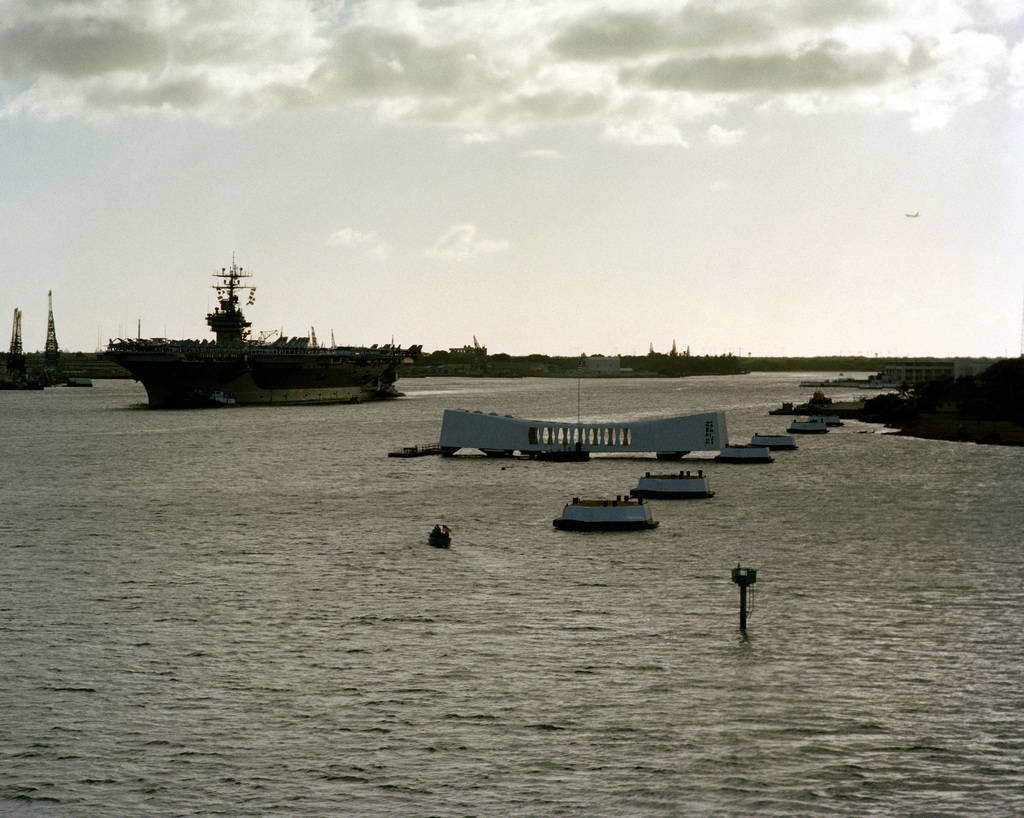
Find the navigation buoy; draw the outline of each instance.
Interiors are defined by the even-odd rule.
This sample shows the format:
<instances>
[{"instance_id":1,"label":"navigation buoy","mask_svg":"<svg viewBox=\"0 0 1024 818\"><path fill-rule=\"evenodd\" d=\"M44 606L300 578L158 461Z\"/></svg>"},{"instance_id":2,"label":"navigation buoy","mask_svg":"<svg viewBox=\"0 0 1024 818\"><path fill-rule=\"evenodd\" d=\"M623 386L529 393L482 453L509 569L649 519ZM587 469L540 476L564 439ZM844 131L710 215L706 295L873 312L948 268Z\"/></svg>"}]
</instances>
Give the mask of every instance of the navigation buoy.
<instances>
[{"instance_id":1,"label":"navigation buoy","mask_svg":"<svg viewBox=\"0 0 1024 818\"><path fill-rule=\"evenodd\" d=\"M732 569L732 581L738 585L740 590L740 631L746 631L747 607L747 588L756 582L756 569L748 568L742 568L738 562L736 567ZM751 598L753 593L751 589Z\"/></svg>"}]
</instances>

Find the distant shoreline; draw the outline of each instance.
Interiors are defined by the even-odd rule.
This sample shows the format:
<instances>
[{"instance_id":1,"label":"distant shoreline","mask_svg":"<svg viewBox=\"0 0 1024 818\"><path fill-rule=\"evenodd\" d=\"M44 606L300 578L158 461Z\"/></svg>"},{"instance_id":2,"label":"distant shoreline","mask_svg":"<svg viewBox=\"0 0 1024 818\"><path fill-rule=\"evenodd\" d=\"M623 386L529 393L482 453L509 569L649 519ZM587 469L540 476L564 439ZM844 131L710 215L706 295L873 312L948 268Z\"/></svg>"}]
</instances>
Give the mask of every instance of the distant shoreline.
<instances>
[{"instance_id":1,"label":"distant shoreline","mask_svg":"<svg viewBox=\"0 0 1024 818\"><path fill-rule=\"evenodd\" d=\"M965 420L952 415L925 415L918 419L906 422L896 427L896 434L902 436L958 442L965 442L988 445L1024 446L1024 428L1009 421L981 421Z\"/></svg>"},{"instance_id":2,"label":"distant shoreline","mask_svg":"<svg viewBox=\"0 0 1024 818\"><path fill-rule=\"evenodd\" d=\"M958 360L950 357L920 358L880 358L861 356L769 356L700 355L653 353L642 356L552 356L540 354L513 356L504 353L468 355L440 350L423 354L414 364L402 364L398 378L451 377L481 378L566 377L592 379L623 378L668 378L704 375L733 375L759 373L825 373L856 381L855 376L878 376L888 362L925 360L940 362ZM61 350L61 369L65 376L98 379L119 379L132 378L128 372L113 362L102 360L99 352L72 352ZM30 372L42 368L44 352L25 353L27 367ZM619 367L611 370L587 368L587 360L617 360ZM6 360L6 354L0 351L0 370Z\"/></svg>"}]
</instances>

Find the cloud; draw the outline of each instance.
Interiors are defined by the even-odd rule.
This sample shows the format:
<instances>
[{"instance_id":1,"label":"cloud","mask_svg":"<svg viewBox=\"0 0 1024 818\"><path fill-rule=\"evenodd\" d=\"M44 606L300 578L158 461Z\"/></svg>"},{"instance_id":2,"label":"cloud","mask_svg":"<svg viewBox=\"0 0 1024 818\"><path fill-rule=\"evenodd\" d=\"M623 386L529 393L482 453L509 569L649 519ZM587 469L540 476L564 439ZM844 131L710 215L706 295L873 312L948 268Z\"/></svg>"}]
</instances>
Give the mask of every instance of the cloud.
<instances>
[{"instance_id":1,"label":"cloud","mask_svg":"<svg viewBox=\"0 0 1024 818\"><path fill-rule=\"evenodd\" d=\"M378 240L378 235L375 231L366 233L350 228L343 228L334 232L327 240L327 246L354 247L365 247L367 256L382 262L389 259L391 255L391 249L389 245Z\"/></svg>"},{"instance_id":2,"label":"cloud","mask_svg":"<svg viewBox=\"0 0 1024 818\"><path fill-rule=\"evenodd\" d=\"M475 225L468 223L454 225L432 246L425 251L425 255L436 258L445 258L461 261L480 256L506 252L510 246L507 241L501 240L478 239L476 235L477 229Z\"/></svg>"},{"instance_id":3,"label":"cloud","mask_svg":"<svg viewBox=\"0 0 1024 818\"><path fill-rule=\"evenodd\" d=\"M47 76L68 80L106 74L113 71L136 72L160 72L167 58L167 44L164 38L144 28L144 21L125 19L89 19L79 20L58 17L53 19L27 20L5 27L0 33L0 68L5 78L19 80Z\"/></svg>"},{"instance_id":4,"label":"cloud","mask_svg":"<svg viewBox=\"0 0 1024 818\"><path fill-rule=\"evenodd\" d=\"M640 68L625 69L622 73L624 81L665 90L717 93L782 93L812 91L831 91L880 85L891 79L921 72L929 61L928 55L917 51L907 60L893 49L884 48L868 52L854 52L848 45L835 41L827 41L793 53L777 50L764 53L674 57Z\"/></svg>"},{"instance_id":5,"label":"cloud","mask_svg":"<svg viewBox=\"0 0 1024 818\"><path fill-rule=\"evenodd\" d=\"M384 262L390 259L392 252L391 248L389 245L382 243L375 244L367 250L366 255L370 258L380 262Z\"/></svg>"},{"instance_id":6,"label":"cloud","mask_svg":"<svg viewBox=\"0 0 1024 818\"><path fill-rule=\"evenodd\" d=\"M339 0L249 0L244 4L157 0L52 2L5 0L0 29L0 115L99 117L153 115L233 120L292 110L368 107L383 121L455 128L471 143L560 123L589 123L607 138L647 145L686 145L686 131L736 106L779 99L795 111L864 109L894 112L914 123L939 123L984 97L1021 88L1021 56L1010 46L1018 39L1024 11L1010 1L946 0L937 3L907 4L868 0L750 0L741 4L708 0L534 0L530 3L484 0L420 3L407 0L344 3Z\"/></svg>"},{"instance_id":7,"label":"cloud","mask_svg":"<svg viewBox=\"0 0 1024 818\"><path fill-rule=\"evenodd\" d=\"M352 228L343 228L338 230L328 238L327 243L330 246L354 246L377 240L377 232L363 233Z\"/></svg>"},{"instance_id":8,"label":"cloud","mask_svg":"<svg viewBox=\"0 0 1024 818\"><path fill-rule=\"evenodd\" d=\"M500 134L494 131L471 131L463 134L461 141L465 144L487 144L496 142L500 140Z\"/></svg>"},{"instance_id":9,"label":"cloud","mask_svg":"<svg viewBox=\"0 0 1024 818\"><path fill-rule=\"evenodd\" d=\"M1010 67L1009 82L1011 87L1014 91L1015 99L1019 102L1024 102L1024 42L1020 42L1013 49L1010 60Z\"/></svg>"},{"instance_id":10,"label":"cloud","mask_svg":"<svg viewBox=\"0 0 1024 818\"><path fill-rule=\"evenodd\" d=\"M470 103L484 96L512 90L506 77L480 57L479 44L466 40L432 42L414 34L377 25L364 25L340 30L310 79L318 94L338 100L359 100L372 102L389 98L446 99Z\"/></svg>"},{"instance_id":11,"label":"cloud","mask_svg":"<svg viewBox=\"0 0 1024 818\"><path fill-rule=\"evenodd\" d=\"M606 125L604 131L604 137L610 141L636 145L657 146L672 146L687 147L687 143L676 124L649 119L645 119L619 121Z\"/></svg>"},{"instance_id":12,"label":"cloud","mask_svg":"<svg viewBox=\"0 0 1024 818\"><path fill-rule=\"evenodd\" d=\"M598 9L568 24L552 41L550 47L554 53L569 59L589 60L630 59L672 52L682 48L731 45L763 41L776 33L777 25L767 10L754 4L729 6L712 2L687 3L674 12L662 12L654 4L644 10L623 12Z\"/></svg>"},{"instance_id":13,"label":"cloud","mask_svg":"<svg viewBox=\"0 0 1024 818\"><path fill-rule=\"evenodd\" d=\"M290 105L318 63L326 41L320 38L324 25L301 4L287 0L256 0L243 4L169 3L164 0L136 0L116 3L94 0L75 2L36 3L31 0L7 0L0 29L0 89L10 101L4 113L28 113L44 116L105 116L155 113L216 119L246 118Z\"/></svg>"},{"instance_id":14,"label":"cloud","mask_svg":"<svg viewBox=\"0 0 1024 818\"><path fill-rule=\"evenodd\" d=\"M745 134L743 129L728 130L714 123L708 130L707 135L708 141L712 144L721 147L727 147L742 143Z\"/></svg>"},{"instance_id":15,"label":"cloud","mask_svg":"<svg viewBox=\"0 0 1024 818\"><path fill-rule=\"evenodd\" d=\"M559 151L551 149L533 149L531 150L524 151L522 155L527 158L550 159L560 159L564 157Z\"/></svg>"}]
</instances>

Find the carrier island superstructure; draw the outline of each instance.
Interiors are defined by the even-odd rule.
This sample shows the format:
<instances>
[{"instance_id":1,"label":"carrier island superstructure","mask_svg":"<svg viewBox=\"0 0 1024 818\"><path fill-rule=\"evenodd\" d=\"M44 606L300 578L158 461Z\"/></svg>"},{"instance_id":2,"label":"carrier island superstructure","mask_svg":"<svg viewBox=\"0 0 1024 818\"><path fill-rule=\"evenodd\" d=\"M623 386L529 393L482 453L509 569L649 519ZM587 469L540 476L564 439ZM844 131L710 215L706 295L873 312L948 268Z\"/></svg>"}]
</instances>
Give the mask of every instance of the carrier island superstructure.
<instances>
[{"instance_id":1,"label":"carrier island superstructure","mask_svg":"<svg viewBox=\"0 0 1024 818\"><path fill-rule=\"evenodd\" d=\"M255 288L244 283L251 275L234 263L214 274L218 306L206 319L215 340L119 339L111 341L102 357L123 367L146 388L150 407L181 407L224 404L243 405L349 403L390 398L400 395L394 387L400 363L414 361L422 349L417 345L403 349L390 344L361 347L316 345L315 337L279 338L274 341L254 340L238 300L241 292L248 291L248 305L254 302Z\"/></svg>"}]
</instances>

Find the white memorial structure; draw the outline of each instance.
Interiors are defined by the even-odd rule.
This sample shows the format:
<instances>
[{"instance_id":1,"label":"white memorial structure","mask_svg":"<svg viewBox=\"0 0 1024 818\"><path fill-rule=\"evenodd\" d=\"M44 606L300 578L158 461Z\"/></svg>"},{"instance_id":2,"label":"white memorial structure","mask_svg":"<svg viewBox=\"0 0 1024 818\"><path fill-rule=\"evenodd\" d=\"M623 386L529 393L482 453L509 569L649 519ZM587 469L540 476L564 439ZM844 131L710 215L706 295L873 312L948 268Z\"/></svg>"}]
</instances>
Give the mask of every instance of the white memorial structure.
<instances>
[{"instance_id":1,"label":"white memorial structure","mask_svg":"<svg viewBox=\"0 0 1024 818\"><path fill-rule=\"evenodd\" d=\"M719 451L727 445L728 438L724 413L716 412L659 419L592 423L532 420L475 412L449 409L444 412L439 443L443 454L451 455L461 449L477 449L491 456L511 456L516 452L539 459L558 460L587 460L591 453L654 453L661 459L677 459L692 451Z\"/></svg>"}]
</instances>

